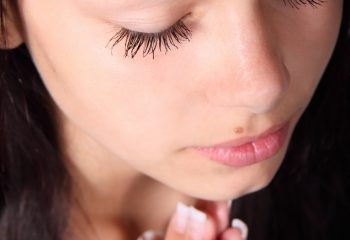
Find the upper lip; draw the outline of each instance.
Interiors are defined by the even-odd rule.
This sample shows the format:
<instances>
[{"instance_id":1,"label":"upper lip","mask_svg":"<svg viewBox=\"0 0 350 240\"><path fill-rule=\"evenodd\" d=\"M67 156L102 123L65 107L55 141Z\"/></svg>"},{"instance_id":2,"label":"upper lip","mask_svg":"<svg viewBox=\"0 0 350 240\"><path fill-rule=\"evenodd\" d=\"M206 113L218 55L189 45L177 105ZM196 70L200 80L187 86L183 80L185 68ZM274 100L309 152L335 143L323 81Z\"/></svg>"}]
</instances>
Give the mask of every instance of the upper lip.
<instances>
[{"instance_id":1,"label":"upper lip","mask_svg":"<svg viewBox=\"0 0 350 240\"><path fill-rule=\"evenodd\" d=\"M234 147L240 146L254 141L258 139L262 138L271 134L281 129L289 123L285 122L284 123L276 124L270 127L266 130L259 134L252 136L246 136L244 137L231 140L225 141L221 143L210 146L209 148L213 148Z\"/></svg>"}]
</instances>

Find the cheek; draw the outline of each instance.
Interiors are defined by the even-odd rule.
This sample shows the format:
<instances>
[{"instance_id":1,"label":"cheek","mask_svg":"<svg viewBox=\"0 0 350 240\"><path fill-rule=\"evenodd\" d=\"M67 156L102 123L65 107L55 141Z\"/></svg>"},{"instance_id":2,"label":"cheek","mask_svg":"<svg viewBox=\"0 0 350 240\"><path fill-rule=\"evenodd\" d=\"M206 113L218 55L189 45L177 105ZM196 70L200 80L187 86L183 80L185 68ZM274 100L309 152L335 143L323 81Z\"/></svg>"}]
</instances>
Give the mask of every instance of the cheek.
<instances>
[{"instance_id":1,"label":"cheek","mask_svg":"<svg viewBox=\"0 0 350 240\"><path fill-rule=\"evenodd\" d=\"M186 108L185 91L177 90L176 79L171 71L167 71L169 66L155 64L153 60L136 60L133 64L129 60L119 56L123 52L118 49L114 52L115 56L111 56L110 50L104 47L112 35L112 28L102 27L95 22L83 21L67 6L63 3L57 4L58 1L38 2L33 1L22 5L27 31L33 33L27 37L31 53L46 86L61 111L77 126L86 133L122 158L132 162L135 158L140 162L157 161L179 146L173 143L177 135L175 128L180 122L181 111ZM59 16L61 12L67 13L66 17ZM43 24L42 19L46 19L50 24ZM48 11L54 7L55 11ZM162 69L162 71L155 71L155 69Z\"/></svg>"}]
</instances>

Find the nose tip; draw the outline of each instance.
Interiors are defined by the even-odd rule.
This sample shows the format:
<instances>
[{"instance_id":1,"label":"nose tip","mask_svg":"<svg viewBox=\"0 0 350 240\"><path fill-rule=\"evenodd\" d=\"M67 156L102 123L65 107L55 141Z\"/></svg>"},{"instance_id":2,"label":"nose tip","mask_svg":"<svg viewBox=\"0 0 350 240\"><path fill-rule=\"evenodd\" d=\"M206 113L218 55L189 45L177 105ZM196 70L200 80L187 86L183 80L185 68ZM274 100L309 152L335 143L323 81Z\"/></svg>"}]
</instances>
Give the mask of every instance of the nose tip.
<instances>
[{"instance_id":1,"label":"nose tip","mask_svg":"<svg viewBox=\"0 0 350 240\"><path fill-rule=\"evenodd\" d=\"M242 79L243 83L241 86L240 84L241 91L239 91L237 97L239 98L236 103L243 107L248 108L252 112L257 113L261 113L268 112L275 108L279 104L281 100L285 95L289 86L289 75L288 71L282 61L276 60L272 63L268 63L267 59L267 66L263 66L260 70L258 66L254 68L256 69L251 69L249 73ZM246 82L249 84L244 84Z\"/></svg>"},{"instance_id":2,"label":"nose tip","mask_svg":"<svg viewBox=\"0 0 350 240\"><path fill-rule=\"evenodd\" d=\"M275 108L284 96L289 86L289 74L285 66L282 62L274 63L275 64L268 63L269 66L257 66L259 65L249 67L230 75L232 77L226 76L222 76L218 81L211 81L210 87L208 86L206 94L207 101L216 106L232 108L232 107L248 109L251 113L261 113L268 112Z\"/></svg>"},{"instance_id":3,"label":"nose tip","mask_svg":"<svg viewBox=\"0 0 350 240\"><path fill-rule=\"evenodd\" d=\"M278 82L264 86L258 86L248 90L245 90L241 96L241 98L238 102L239 106L248 109L253 113L263 113L271 111L277 106L283 97L285 93L287 88L287 84L283 84L282 80Z\"/></svg>"}]
</instances>

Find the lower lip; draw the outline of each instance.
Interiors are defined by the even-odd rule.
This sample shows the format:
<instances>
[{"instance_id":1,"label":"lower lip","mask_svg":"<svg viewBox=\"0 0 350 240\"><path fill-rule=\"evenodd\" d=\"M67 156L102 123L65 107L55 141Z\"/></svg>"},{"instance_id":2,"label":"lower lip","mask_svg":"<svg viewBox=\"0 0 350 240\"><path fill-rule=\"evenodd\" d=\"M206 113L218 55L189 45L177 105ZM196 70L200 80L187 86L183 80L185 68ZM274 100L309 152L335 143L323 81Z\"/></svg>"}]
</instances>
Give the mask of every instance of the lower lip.
<instances>
[{"instance_id":1,"label":"lower lip","mask_svg":"<svg viewBox=\"0 0 350 240\"><path fill-rule=\"evenodd\" d=\"M286 140L287 135L288 131L288 123L285 126L275 132L271 134L240 146L232 147L220 147L198 148L193 148L198 152L208 158L214 161L228 166L235 167L242 167L254 164L268 159L272 157L277 154L284 144Z\"/></svg>"}]
</instances>

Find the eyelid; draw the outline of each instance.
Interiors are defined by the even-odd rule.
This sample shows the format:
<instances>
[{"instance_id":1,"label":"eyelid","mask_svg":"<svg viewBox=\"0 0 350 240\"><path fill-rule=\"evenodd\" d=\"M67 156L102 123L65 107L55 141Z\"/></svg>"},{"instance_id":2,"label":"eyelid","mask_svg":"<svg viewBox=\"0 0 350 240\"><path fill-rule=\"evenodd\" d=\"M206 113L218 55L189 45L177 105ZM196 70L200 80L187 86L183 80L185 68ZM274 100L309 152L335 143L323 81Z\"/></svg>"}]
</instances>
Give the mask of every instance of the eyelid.
<instances>
[{"instance_id":1,"label":"eyelid","mask_svg":"<svg viewBox=\"0 0 350 240\"><path fill-rule=\"evenodd\" d=\"M143 20L137 21L132 21L134 22L128 21L124 21L125 24L122 25L130 25L127 27L123 27L123 29L127 30L134 33L145 34L160 34L167 31L173 27L180 22L184 22L186 18L191 14L189 13L186 14L179 19L175 20L172 24L166 26L165 27L163 23L154 21L155 20L150 21L151 20L147 19L148 21L141 21ZM157 31L155 31L139 30L140 26L142 27L140 28L145 28L145 26L149 26L153 29L161 29Z\"/></svg>"},{"instance_id":2,"label":"eyelid","mask_svg":"<svg viewBox=\"0 0 350 240\"><path fill-rule=\"evenodd\" d=\"M171 45L178 49L176 43L180 43L185 40L190 41L192 34L191 30L184 24L183 20L187 15L184 16L174 24L168 28L159 32L151 33L147 33L134 31L124 28L117 32L109 41L106 46L107 47L112 41L111 54L114 47L119 43L126 37L125 46L125 57L127 57L130 51L131 58L135 58L134 57L142 46L144 46L143 53L144 58L148 54L152 53L154 60L154 54L157 47L162 52L162 45L165 50L165 54L171 49Z\"/></svg>"}]
</instances>

